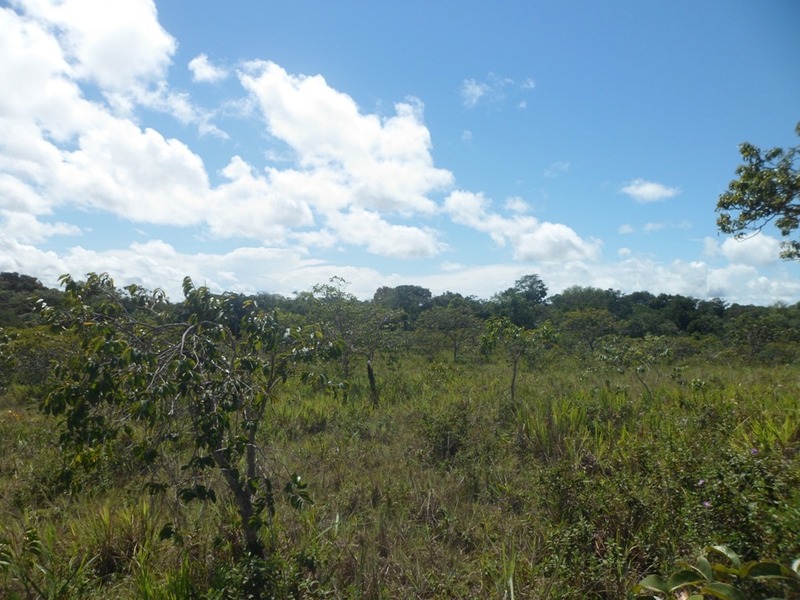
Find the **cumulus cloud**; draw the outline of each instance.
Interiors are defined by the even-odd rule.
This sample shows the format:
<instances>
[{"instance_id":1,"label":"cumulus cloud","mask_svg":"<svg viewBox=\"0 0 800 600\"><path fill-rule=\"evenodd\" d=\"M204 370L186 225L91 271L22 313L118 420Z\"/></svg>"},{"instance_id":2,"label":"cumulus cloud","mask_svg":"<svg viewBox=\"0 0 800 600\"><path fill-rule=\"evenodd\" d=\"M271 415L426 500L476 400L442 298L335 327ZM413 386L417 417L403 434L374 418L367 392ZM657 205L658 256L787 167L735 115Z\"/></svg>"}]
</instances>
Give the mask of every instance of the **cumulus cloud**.
<instances>
[{"instance_id":1,"label":"cumulus cloud","mask_svg":"<svg viewBox=\"0 0 800 600\"><path fill-rule=\"evenodd\" d=\"M599 264L600 241L583 239L567 225L538 220L522 198L509 198L499 213L483 195L452 190L453 174L433 164L431 135L424 122L422 102L411 98L398 102L385 115L368 113L318 75L292 74L274 63L259 61L240 66L236 96L214 110L201 110L187 93L172 89L167 80L177 46L175 39L160 26L152 0L112 3L102 0L15 0L0 7L0 79L12 93L0 94L0 270L31 273L53 286L60 274L108 270L119 282L166 287L171 296L180 297L180 281L186 274L218 291L226 289L247 293L267 291L289 294L339 275L352 282L351 291L368 298L379 285L420 284L440 293L448 289L488 297L530 271L523 261L537 261L536 269L553 293L576 283L627 290L644 289L704 297L716 294L738 302L768 303L800 297L797 278L766 279L762 272L777 259L779 241L762 235L746 242L705 242L709 262L676 262L660 264L622 248L617 263ZM497 245L509 247L515 263L473 267L449 260L431 277L383 275L370 268L334 265L311 254L311 249L356 249L391 258L430 258L449 251L443 234L424 223L445 218L489 236ZM251 153L226 157L210 168L188 143L146 125L153 109L210 135L226 136L214 123L216 113L261 123L274 144ZM466 80L463 99L471 105L508 99L511 106L520 106L534 83L489 75L485 81ZM679 189L635 179L622 190L643 203L677 195ZM120 237L106 251L85 247L98 214L117 227L108 238ZM157 239L131 244L122 233L134 228L166 235L176 230L197 252ZM189 66L195 81L215 81L226 73L201 54ZM213 239L230 239L223 250L199 245ZM551 176L568 171L568 163L553 163Z\"/></svg>"},{"instance_id":2,"label":"cumulus cloud","mask_svg":"<svg viewBox=\"0 0 800 600\"><path fill-rule=\"evenodd\" d=\"M81 230L76 225L32 218L70 208L113 215L132 222L199 228L209 237L252 239L278 246L294 243L331 247L337 243L353 245L384 256L403 257L431 256L445 248L434 229L390 223L388 214L433 216L439 210L431 194L452 185L452 173L434 166L429 132L423 123L422 104L412 98L396 104L394 114L387 117L362 113L352 98L331 88L321 76L292 75L272 62L249 63L239 75L246 95L241 103L257 106L269 132L293 150L288 168L266 167L261 172L237 155L219 173L220 183L212 186L203 160L185 143L138 124L134 114L138 107L160 110L185 123L197 123L202 131L224 136L184 93L173 92L164 80L176 43L158 24L153 2L134 0L107 18L108 32L84 17L94 9L105 16L106 4L88 0L40 1L20 5L18 11L0 7L0 54L8 58L0 63L0 79L11 84L16 93L0 95L0 205L6 223L27 224L17 230L16 239L21 245L55 235L77 235ZM211 80L223 74L201 54L190 63L196 80ZM82 87L88 82L98 86L108 102L88 100Z\"/></svg>"},{"instance_id":3,"label":"cumulus cloud","mask_svg":"<svg viewBox=\"0 0 800 600\"><path fill-rule=\"evenodd\" d=\"M206 82L213 83L225 79L228 75L226 70L216 66L211 63L206 54L201 53L188 63L188 67L192 73L193 82Z\"/></svg>"},{"instance_id":4,"label":"cumulus cloud","mask_svg":"<svg viewBox=\"0 0 800 600\"><path fill-rule=\"evenodd\" d=\"M455 222L489 234L493 241L503 247L507 242L512 246L514 259L524 261L555 261L596 260L599 256L601 244L598 240L585 241L573 230L566 225L541 221L531 216L517 214L511 217L506 217L490 211L490 201L481 194L458 190L449 194L445 201L444 209Z\"/></svg>"},{"instance_id":5,"label":"cumulus cloud","mask_svg":"<svg viewBox=\"0 0 800 600\"><path fill-rule=\"evenodd\" d=\"M722 256L732 263L754 267L778 263L781 248L780 240L766 234L761 233L740 240L730 237L725 239L721 244L713 238L708 237L704 239L704 254L709 257Z\"/></svg>"},{"instance_id":6,"label":"cumulus cloud","mask_svg":"<svg viewBox=\"0 0 800 600\"><path fill-rule=\"evenodd\" d=\"M432 214L438 209L429 194L452 185L453 174L432 164L430 133L422 121L422 104L413 98L395 105L395 115L387 118L362 113L352 98L330 87L322 76L291 75L276 63L259 61L250 63L240 77L242 84L257 101L270 133L291 147L300 166L311 175L322 172L345 189L348 203L364 209L399 213L407 216L415 213Z\"/></svg>"},{"instance_id":7,"label":"cumulus cloud","mask_svg":"<svg viewBox=\"0 0 800 600\"><path fill-rule=\"evenodd\" d=\"M396 258L425 258L435 256L445 248L439 241L435 231L416 227L390 224L374 212L355 208L349 212L332 214L328 219L329 226L338 234L339 239L345 240L350 244L362 246L373 254Z\"/></svg>"},{"instance_id":8,"label":"cumulus cloud","mask_svg":"<svg viewBox=\"0 0 800 600\"><path fill-rule=\"evenodd\" d=\"M74 236L81 235L82 231L79 227L62 222L51 223L42 221L30 214L0 210L0 236L16 240L21 243L25 244L40 243L53 236L59 235Z\"/></svg>"},{"instance_id":9,"label":"cumulus cloud","mask_svg":"<svg viewBox=\"0 0 800 600\"><path fill-rule=\"evenodd\" d=\"M36 0L24 3L24 10L27 17L39 24L59 41L72 77L93 82L106 91L121 91L152 80L162 79L177 47L175 39L158 24L156 7L152 0L132 0L122 3L99 0Z\"/></svg>"},{"instance_id":10,"label":"cumulus cloud","mask_svg":"<svg viewBox=\"0 0 800 600\"><path fill-rule=\"evenodd\" d=\"M639 203L651 203L673 197L680 193L680 189L666 186L660 183L648 181L643 179L634 179L622 187L620 191L629 196Z\"/></svg>"}]
</instances>

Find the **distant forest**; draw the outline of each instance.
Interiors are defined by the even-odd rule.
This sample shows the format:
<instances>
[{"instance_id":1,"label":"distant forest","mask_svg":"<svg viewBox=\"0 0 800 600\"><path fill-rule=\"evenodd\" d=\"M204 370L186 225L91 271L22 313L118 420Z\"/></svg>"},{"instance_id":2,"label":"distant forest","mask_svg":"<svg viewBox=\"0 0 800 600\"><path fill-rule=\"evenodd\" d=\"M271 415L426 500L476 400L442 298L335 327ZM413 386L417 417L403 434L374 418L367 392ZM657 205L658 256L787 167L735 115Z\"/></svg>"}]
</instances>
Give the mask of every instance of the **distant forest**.
<instances>
[{"instance_id":1,"label":"distant forest","mask_svg":"<svg viewBox=\"0 0 800 600\"><path fill-rule=\"evenodd\" d=\"M729 353L737 353L742 359L769 364L786 363L800 358L800 304L764 306L729 304L720 299L703 300L677 294L653 294L645 290L625 294L617 290L575 286L550 296L545 284L536 274L521 277L513 287L498 292L488 300L449 291L436 296L427 288L415 285L377 288L371 300L361 301L347 292L347 281L337 277L308 291L296 293L291 297L266 292L250 295L231 293L220 294L242 307L253 301L262 310L278 310L291 315L312 317L314 296L345 302L352 306L391 311L403 330L432 334L417 336L432 351L439 345L452 345L452 331L477 327L492 317L506 317L516 326L532 329L546 322L563 334L567 345L594 347L598 340L610 335L639 339L651 336L682 337L687 343L684 351L692 353L692 342L719 343ZM4 271L0 276L0 327L22 328L42 324L36 309L38 300L57 307L63 300L64 293L59 289L46 288L33 276Z\"/></svg>"}]
</instances>

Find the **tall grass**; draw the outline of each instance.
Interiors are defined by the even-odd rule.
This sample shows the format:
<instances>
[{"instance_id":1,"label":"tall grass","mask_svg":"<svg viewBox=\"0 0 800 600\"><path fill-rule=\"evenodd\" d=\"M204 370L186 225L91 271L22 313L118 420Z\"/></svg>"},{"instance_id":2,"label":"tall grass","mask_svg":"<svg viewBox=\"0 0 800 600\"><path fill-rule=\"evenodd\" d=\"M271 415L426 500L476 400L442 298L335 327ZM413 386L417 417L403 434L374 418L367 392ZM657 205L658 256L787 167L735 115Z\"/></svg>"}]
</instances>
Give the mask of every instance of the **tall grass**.
<instances>
[{"instance_id":1,"label":"tall grass","mask_svg":"<svg viewBox=\"0 0 800 600\"><path fill-rule=\"evenodd\" d=\"M26 526L35 530L47 549L52 571L81 579L81 598L209 598L260 597L343 598L625 598L646 573L668 570L676 556L691 556L710 543L727 543L744 557L756 556L789 562L800 555L800 414L800 367L741 368L703 363L656 367L646 373L646 390L634 374L611 372L595 364L558 359L521 372L514 404L509 403L505 367L488 361L454 365L444 356L437 362L411 356L375 365L382 404L374 408L366 381L355 379L346 398L292 383L271 407L259 457L279 479L297 472L307 481L315 504L295 511L277 490L277 517L265 525L269 557L260 563L243 554L232 509L224 505L179 505L174 498L147 495L137 475L70 496L47 493L57 466L52 425L20 403L0 405L0 486L7 491L0 501L0 536L16 549ZM27 597L18 577L8 567L0 577L0 597ZM160 535L166 522L172 522L178 534L166 540Z\"/></svg>"}]
</instances>

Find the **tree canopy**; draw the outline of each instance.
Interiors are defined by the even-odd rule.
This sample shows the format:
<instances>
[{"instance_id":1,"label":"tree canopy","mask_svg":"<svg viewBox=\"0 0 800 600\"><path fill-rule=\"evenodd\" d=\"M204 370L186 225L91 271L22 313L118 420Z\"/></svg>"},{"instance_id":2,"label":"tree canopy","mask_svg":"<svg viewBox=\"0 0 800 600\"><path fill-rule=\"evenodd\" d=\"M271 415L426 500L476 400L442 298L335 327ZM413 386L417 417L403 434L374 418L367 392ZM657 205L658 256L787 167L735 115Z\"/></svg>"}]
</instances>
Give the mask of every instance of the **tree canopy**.
<instances>
[{"instance_id":1,"label":"tree canopy","mask_svg":"<svg viewBox=\"0 0 800 600\"><path fill-rule=\"evenodd\" d=\"M767 224L774 223L784 237L792 236L800 224L800 145L786 150L777 147L764 151L749 143L742 143L739 148L744 162L735 170L738 178L730 182L728 190L720 196L716 209L720 214L717 220L718 227L721 232L735 235L738 240L758 232ZM781 257L785 259L800 259L800 239L791 239L782 242ZM800 122L795 129L800 136Z\"/></svg>"}]
</instances>

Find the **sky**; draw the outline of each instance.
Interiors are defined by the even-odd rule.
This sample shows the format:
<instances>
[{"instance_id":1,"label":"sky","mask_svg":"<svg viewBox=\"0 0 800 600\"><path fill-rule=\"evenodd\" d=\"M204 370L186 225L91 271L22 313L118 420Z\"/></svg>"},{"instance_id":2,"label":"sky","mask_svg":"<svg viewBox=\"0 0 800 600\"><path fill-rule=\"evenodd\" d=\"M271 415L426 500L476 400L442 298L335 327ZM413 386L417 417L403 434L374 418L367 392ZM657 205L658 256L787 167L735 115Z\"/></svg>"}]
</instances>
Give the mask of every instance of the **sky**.
<instances>
[{"instance_id":1,"label":"sky","mask_svg":"<svg viewBox=\"0 0 800 600\"><path fill-rule=\"evenodd\" d=\"M800 261L780 261L780 233L769 229L743 242L717 233L715 206L741 162L737 146L745 140L763 148L797 146L794 128L800 117L800 3L795 0L673 2L664 0L516 0L296 1L0 0L0 270L31 274L53 288L61 274L109 273L120 287L132 283L164 290L177 301L185 275L215 291L292 294L339 276L358 297L370 298L378 287L408 284L488 298L527 274L538 274L553 295L573 285L681 295L763 305L800 302Z\"/></svg>"}]
</instances>

